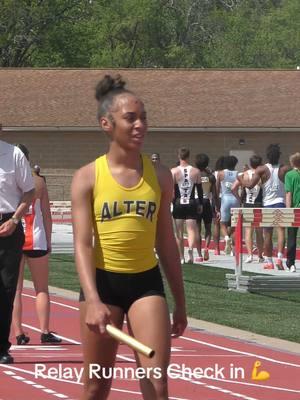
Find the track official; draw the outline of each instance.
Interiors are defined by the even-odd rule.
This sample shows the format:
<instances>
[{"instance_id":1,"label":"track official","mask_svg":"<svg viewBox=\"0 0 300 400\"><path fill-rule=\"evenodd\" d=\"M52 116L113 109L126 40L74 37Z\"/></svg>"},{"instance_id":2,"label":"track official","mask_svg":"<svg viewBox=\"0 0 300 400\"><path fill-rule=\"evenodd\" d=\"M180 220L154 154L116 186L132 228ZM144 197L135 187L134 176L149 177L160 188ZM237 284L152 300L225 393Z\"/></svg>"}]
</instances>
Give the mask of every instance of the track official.
<instances>
[{"instance_id":1,"label":"track official","mask_svg":"<svg viewBox=\"0 0 300 400\"><path fill-rule=\"evenodd\" d=\"M22 254L22 248L24 241L24 236L21 219L26 212L33 198L34 192L34 182L29 164L24 155L20 149L12 145L0 140L0 364L6 364L13 363L13 358L9 353L9 349L11 345L9 338L13 306L18 277L20 261Z\"/></svg>"}]
</instances>

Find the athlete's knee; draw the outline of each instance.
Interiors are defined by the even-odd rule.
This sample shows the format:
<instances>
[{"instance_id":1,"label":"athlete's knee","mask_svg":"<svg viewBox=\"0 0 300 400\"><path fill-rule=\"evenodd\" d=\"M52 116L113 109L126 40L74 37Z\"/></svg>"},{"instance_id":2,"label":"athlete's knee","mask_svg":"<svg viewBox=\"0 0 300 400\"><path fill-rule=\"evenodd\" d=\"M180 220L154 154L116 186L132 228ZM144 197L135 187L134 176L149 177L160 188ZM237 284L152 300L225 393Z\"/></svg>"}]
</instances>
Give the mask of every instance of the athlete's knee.
<instances>
[{"instance_id":1,"label":"athlete's knee","mask_svg":"<svg viewBox=\"0 0 300 400\"><path fill-rule=\"evenodd\" d=\"M164 400L168 399L168 384L167 377L163 377L158 378L148 379L141 380L141 385L143 389L143 393L147 393L150 399L150 395L157 400Z\"/></svg>"},{"instance_id":2,"label":"athlete's knee","mask_svg":"<svg viewBox=\"0 0 300 400\"><path fill-rule=\"evenodd\" d=\"M156 379L152 381L156 396L157 399L167 399L168 397L168 381L166 376L164 377L159 378L161 379Z\"/></svg>"},{"instance_id":3,"label":"athlete's knee","mask_svg":"<svg viewBox=\"0 0 300 400\"><path fill-rule=\"evenodd\" d=\"M106 400L108 397L110 391L111 383L111 379L100 379L96 381L90 381L92 380L87 381L84 385L83 398L85 400Z\"/></svg>"}]
</instances>

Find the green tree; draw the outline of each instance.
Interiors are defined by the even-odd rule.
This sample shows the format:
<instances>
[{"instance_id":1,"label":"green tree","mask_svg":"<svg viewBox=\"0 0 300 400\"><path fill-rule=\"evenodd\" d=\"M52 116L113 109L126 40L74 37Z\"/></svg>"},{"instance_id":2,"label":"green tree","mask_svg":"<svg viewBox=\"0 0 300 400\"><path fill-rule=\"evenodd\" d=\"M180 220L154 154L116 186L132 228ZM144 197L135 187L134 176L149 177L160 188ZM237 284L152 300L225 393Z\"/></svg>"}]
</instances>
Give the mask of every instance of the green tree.
<instances>
[{"instance_id":1,"label":"green tree","mask_svg":"<svg viewBox=\"0 0 300 400\"><path fill-rule=\"evenodd\" d=\"M299 58L299 47L300 41L298 28L300 17L300 4L298 0L287 0L283 1L275 0L244 0L231 12L221 12L217 10L210 16L211 20L211 25L216 27L209 44L205 49L205 66L216 68L286 68L295 67Z\"/></svg>"},{"instance_id":2,"label":"green tree","mask_svg":"<svg viewBox=\"0 0 300 400\"><path fill-rule=\"evenodd\" d=\"M68 24L74 23L85 11L85 9L89 2L81 0L1 0L0 17L0 65L4 67L12 67L32 65L32 59L35 52L44 45L46 39L49 35L49 33L55 31L55 27L61 23Z\"/></svg>"}]
</instances>

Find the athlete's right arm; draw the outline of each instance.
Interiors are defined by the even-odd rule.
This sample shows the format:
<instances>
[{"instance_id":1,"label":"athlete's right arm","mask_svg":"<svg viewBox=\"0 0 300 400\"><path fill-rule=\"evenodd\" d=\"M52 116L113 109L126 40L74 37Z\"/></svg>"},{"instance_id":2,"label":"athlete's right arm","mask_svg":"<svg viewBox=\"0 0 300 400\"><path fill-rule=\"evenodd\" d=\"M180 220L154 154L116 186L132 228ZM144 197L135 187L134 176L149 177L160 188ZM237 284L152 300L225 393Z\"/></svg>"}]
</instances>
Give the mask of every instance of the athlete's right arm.
<instances>
[{"instance_id":1,"label":"athlete's right arm","mask_svg":"<svg viewBox=\"0 0 300 400\"><path fill-rule=\"evenodd\" d=\"M86 309L86 313L85 320L90 329L96 332L104 333L106 324L110 322L110 314L109 310L101 301L97 292L95 278L95 265L93 253L93 232L92 209L92 196L95 179L95 164L91 163L77 171L73 178L71 190L72 208L72 218L74 238L75 259L77 271L79 276L81 286L85 297Z\"/></svg>"}]
</instances>

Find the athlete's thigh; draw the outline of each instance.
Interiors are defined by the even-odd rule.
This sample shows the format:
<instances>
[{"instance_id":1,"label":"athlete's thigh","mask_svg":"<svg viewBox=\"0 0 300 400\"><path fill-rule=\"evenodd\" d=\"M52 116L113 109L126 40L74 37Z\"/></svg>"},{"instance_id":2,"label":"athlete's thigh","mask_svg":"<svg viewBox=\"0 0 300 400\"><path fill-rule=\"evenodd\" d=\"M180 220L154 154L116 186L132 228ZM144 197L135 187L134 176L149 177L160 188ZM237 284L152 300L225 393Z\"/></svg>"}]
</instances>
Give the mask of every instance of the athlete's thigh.
<instances>
[{"instance_id":1,"label":"athlete's thigh","mask_svg":"<svg viewBox=\"0 0 300 400\"><path fill-rule=\"evenodd\" d=\"M29 267L34 285L36 291L48 291L48 279L49 275L48 260L49 257L47 253L45 256L34 258L30 257L26 257L26 260Z\"/></svg>"},{"instance_id":2,"label":"athlete's thigh","mask_svg":"<svg viewBox=\"0 0 300 400\"><path fill-rule=\"evenodd\" d=\"M184 221L185 223L184 219L174 219L175 227L176 231L175 232L177 236L177 237L181 237L183 236L184 226Z\"/></svg>"},{"instance_id":3,"label":"athlete's thigh","mask_svg":"<svg viewBox=\"0 0 300 400\"><path fill-rule=\"evenodd\" d=\"M20 264L19 274L17 286L17 292L21 292L23 290L24 274L25 260L25 256L23 255L21 259Z\"/></svg>"},{"instance_id":4,"label":"athlete's thigh","mask_svg":"<svg viewBox=\"0 0 300 400\"><path fill-rule=\"evenodd\" d=\"M166 372L170 357L171 331L169 313L166 301L164 297L154 295L141 298L134 302L130 308L127 317L130 331L131 331L135 338L155 350L155 355L151 359L136 353L137 363L144 368L151 367L160 367L162 372Z\"/></svg>"},{"instance_id":5,"label":"athlete's thigh","mask_svg":"<svg viewBox=\"0 0 300 400\"><path fill-rule=\"evenodd\" d=\"M113 367L119 342L107 335L101 335L92 331L85 322L86 308L85 302L80 302L80 316L81 334L83 346L84 364L86 371L90 369L91 365L95 365L95 369L99 365L106 368ZM124 312L119 307L107 305L111 312L111 321L113 325L121 329L123 324ZM92 376L97 380L96 376Z\"/></svg>"},{"instance_id":6,"label":"athlete's thigh","mask_svg":"<svg viewBox=\"0 0 300 400\"><path fill-rule=\"evenodd\" d=\"M198 230L197 227L198 229L197 221L196 219L187 219L186 222L186 226L188 230L196 230L194 231Z\"/></svg>"}]
</instances>

